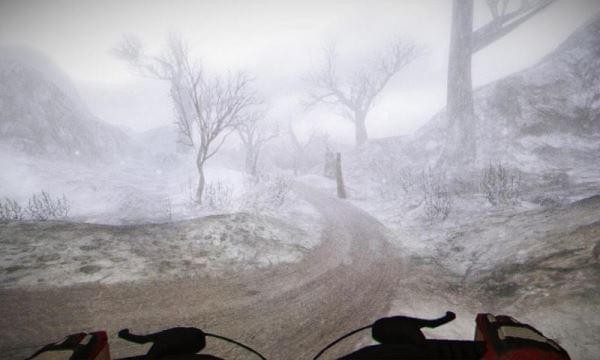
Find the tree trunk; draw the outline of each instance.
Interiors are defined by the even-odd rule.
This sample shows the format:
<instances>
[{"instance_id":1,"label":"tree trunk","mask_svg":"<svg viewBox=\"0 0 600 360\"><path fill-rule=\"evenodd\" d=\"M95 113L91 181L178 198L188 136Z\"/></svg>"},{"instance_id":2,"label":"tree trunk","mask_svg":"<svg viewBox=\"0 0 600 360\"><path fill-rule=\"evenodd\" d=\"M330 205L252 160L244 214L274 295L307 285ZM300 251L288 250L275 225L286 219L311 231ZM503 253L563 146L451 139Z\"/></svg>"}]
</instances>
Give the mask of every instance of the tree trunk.
<instances>
[{"instance_id":1,"label":"tree trunk","mask_svg":"<svg viewBox=\"0 0 600 360\"><path fill-rule=\"evenodd\" d=\"M356 114L355 117L355 145L358 147L362 146L367 140L368 138L366 127L366 116L365 116L361 114Z\"/></svg>"},{"instance_id":2,"label":"tree trunk","mask_svg":"<svg viewBox=\"0 0 600 360\"><path fill-rule=\"evenodd\" d=\"M343 179L342 169L341 162L341 154L337 152L336 157L336 176L337 196L340 198L345 199L347 196L345 186Z\"/></svg>"},{"instance_id":3,"label":"tree trunk","mask_svg":"<svg viewBox=\"0 0 600 360\"><path fill-rule=\"evenodd\" d=\"M443 156L445 161L459 163L474 158L476 154L475 130L476 126L473 105L473 100L471 70L472 51L471 46L473 26L473 0L453 0L452 23L449 57L447 87L447 109L448 133Z\"/></svg>"},{"instance_id":4,"label":"tree trunk","mask_svg":"<svg viewBox=\"0 0 600 360\"><path fill-rule=\"evenodd\" d=\"M196 200L198 204L202 204L203 194L204 189L205 185L205 179L204 172L202 168L198 168L199 177L198 184L196 194Z\"/></svg>"},{"instance_id":5,"label":"tree trunk","mask_svg":"<svg viewBox=\"0 0 600 360\"><path fill-rule=\"evenodd\" d=\"M196 161L199 177L197 189L196 194L196 200L198 204L202 204L203 194L204 189L205 185L205 177L203 168L204 164L204 160L202 160L202 157L200 153L199 153L197 157L197 161Z\"/></svg>"},{"instance_id":6,"label":"tree trunk","mask_svg":"<svg viewBox=\"0 0 600 360\"><path fill-rule=\"evenodd\" d=\"M245 167L246 173L252 176L256 176L257 172L257 163L258 157L255 150L253 149L249 149L249 147L246 151L245 163Z\"/></svg>"}]
</instances>

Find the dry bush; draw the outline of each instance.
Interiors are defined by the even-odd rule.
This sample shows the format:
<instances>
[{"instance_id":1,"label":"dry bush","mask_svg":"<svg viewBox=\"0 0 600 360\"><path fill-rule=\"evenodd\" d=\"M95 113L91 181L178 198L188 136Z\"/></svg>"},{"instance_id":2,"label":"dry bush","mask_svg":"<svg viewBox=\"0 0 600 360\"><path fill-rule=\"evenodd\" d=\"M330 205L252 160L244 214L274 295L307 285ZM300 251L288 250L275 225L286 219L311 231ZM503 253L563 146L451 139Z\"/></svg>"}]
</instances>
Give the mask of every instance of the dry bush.
<instances>
[{"instance_id":1,"label":"dry bush","mask_svg":"<svg viewBox=\"0 0 600 360\"><path fill-rule=\"evenodd\" d=\"M500 163L496 165L490 164L483 172L480 186L483 193L490 204L494 206L517 204L520 197L521 184L519 171L514 170L510 170L505 166Z\"/></svg>"},{"instance_id":2,"label":"dry bush","mask_svg":"<svg viewBox=\"0 0 600 360\"><path fill-rule=\"evenodd\" d=\"M18 202L13 199L7 198L3 198L5 199L0 199L0 222L15 221L19 221L24 219L24 209L20 206Z\"/></svg>"},{"instance_id":3,"label":"dry bush","mask_svg":"<svg viewBox=\"0 0 600 360\"><path fill-rule=\"evenodd\" d=\"M402 165L400 160L392 156L381 156L370 162L369 169L372 181L375 183L375 190L382 199L387 200L394 200L414 190L417 182L417 177L410 167Z\"/></svg>"},{"instance_id":4,"label":"dry bush","mask_svg":"<svg viewBox=\"0 0 600 360\"><path fill-rule=\"evenodd\" d=\"M31 196L28 201L27 207L23 207L15 199L6 198L3 200L0 199L0 221L18 221L28 219L38 221L44 221L56 219L63 219L69 216L70 206L65 196L54 198L43 190L39 193L36 193Z\"/></svg>"},{"instance_id":5,"label":"dry bush","mask_svg":"<svg viewBox=\"0 0 600 360\"><path fill-rule=\"evenodd\" d=\"M422 171L420 184L423 197L425 216L430 221L444 221L450 213L452 208L452 198L446 182L446 178L444 174L439 172L435 172L431 169Z\"/></svg>"},{"instance_id":6,"label":"dry bush","mask_svg":"<svg viewBox=\"0 0 600 360\"><path fill-rule=\"evenodd\" d=\"M290 178L283 175L275 175L277 176L270 177L266 184L266 191L270 194L269 199L269 203L272 207L277 208L282 206L286 202L287 197L291 190L292 182Z\"/></svg>"},{"instance_id":7,"label":"dry bush","mask_svg":"<svg viewBox=\"0 0 600 360\"><path fill-rule=\"evenodd\" d=\"M246 189L243 200L242 207L249 210L259 212L265 210L272 210L277 209L284 205L292 188L292 180L289 176L279 174L275 175L263 175L253 178L245 184Z\"/></svg>"},{"instance_id":8,"label":"dry bush","mask_svg":"<svg viewBox=\"0 0 600 360\"><path fill-rule=\"evenodd\" d=\"M204 191L204 195L203 204L212 209L216 209L220 210L229 208L232 204L232 200L233 190L231 186L220 181L206 183Z\"/></svg>"},{"instance_id":9,"label":"dry bush","mask_svg":"<svg viewBox=\"0 0 600 360\"><path fill-rule=\"evenodd\" d=\"M194 211L198 209L199 205L196 199L196 187L195 180L189 176L187 180L183 185L181 189L184 194L185 198L184 204L186 209L189 211Z\"/></svg>"},{"instance_id":10,"label":"dry bush","mask_svg":"<svg viewBox=\"0 0 600 360\"><path fill-rule=\"evenodd\" d=\"M41 192L35 194L29 199L26 211L27 214L30 219L40 221L45 221L53 219L61 219L67 217L70 209L69 203L64 195L60 198L52 198L49 194L42 190Z\"/></svg>"}]
</instances>

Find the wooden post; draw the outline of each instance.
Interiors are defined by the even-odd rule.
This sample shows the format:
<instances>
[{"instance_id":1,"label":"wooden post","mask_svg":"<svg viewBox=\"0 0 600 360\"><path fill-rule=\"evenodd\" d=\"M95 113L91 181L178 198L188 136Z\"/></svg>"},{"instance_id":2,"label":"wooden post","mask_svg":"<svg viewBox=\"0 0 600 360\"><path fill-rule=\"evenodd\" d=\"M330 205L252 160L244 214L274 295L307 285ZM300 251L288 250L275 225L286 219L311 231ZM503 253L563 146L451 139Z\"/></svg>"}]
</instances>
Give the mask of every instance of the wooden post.
<instances>
[{"instance_id":1,"label":"wooden post","mask_svg":"<svg viewBox=\"0 0 600 360\"><path fill-rule=\"evenodd\" d=\"M336 157L336 171L337 195L338 197L344 199L347 197L346 191L344 183L342 174L341 159L341 154L337 152Z\"/></svg>"}]
</instances>

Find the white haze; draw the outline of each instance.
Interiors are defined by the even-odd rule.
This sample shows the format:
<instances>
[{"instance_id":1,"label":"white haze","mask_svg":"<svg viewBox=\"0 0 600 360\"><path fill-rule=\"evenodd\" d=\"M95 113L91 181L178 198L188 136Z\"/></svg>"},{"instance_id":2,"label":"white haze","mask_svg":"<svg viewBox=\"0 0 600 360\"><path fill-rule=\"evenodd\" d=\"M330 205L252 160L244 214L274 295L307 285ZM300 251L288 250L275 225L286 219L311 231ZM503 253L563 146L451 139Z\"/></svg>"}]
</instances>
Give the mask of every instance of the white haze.
<instances>
[{"instance_id":1,"label":"white haze","mask_svg":"<svg viewBox=\"0 0 600 360\"><path fill-rule=\"evenodd\" d=\"M173 123L173 114L164 85L154 80L139 78L123 63L111 55L110 51L125 33L140 36L150 51L160 51L167 34L173 32L180 33L208 69L219 72L244 69L256 76L261 92L269 100L272 117L280 121L293 120L300 123L299 129L317 128L349 143L353 137L352 126L325 110L303 111L300 102L306 91L302 76L319 63L322 45L333 42L337 44L340 54L352 64L368 58L398 33L428 49L426 55L395 77L369 115L368 126L370 136L376 138L410 133L422 125L444 106L447 56L450 25L451 2L439 0L407 1L219 1L5 1L0 4L0 45L22 45L42 51L72 78L92 112L103 120L127 129L141 131ZM560 1L474 57L473 74L475 86L481 85L536 63L600 8L600 2L592 0ZM489 15L482 2L477 2L475 27L489 19Z\"/></svg>"}]
</instances>

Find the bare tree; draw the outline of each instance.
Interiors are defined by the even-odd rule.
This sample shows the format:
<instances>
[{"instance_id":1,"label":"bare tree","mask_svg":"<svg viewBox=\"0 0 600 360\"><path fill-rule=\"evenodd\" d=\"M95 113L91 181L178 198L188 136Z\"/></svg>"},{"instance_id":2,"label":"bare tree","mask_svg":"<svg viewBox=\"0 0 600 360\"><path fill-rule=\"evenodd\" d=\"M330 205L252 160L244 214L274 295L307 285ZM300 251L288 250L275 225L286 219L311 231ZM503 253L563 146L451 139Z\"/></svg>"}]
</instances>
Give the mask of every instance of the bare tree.
<instances>
[{"instance_id":1,"label":"bare tree","mask_svg":"<svg viewBox=\"0 0 600 360\"><path fill-rule=\"evenodd\" d=\"M170 36L166 50L159 56L145 55L140 40L127 36L114 51L115 55L129 63L140 75L167 81L170 86L170 94L176 118L175 122L179 131L179 141L195 150L197 167L199 178L195 199L201 204L205 183L204 166L207 161L218 152L229 135L238 128L246 117L246 112L258 103L255 91L251 88L252 80L248 75L242 72L225 76L207 76L198 62L192 60L188 47L178 37Z\"/></svg>"},{"instance_id":2,"label":"bare tree","mask_svg":"<svg viewBox=\"0 0 600 360\"><path fill-rule=\"evenodd\" d=\"M366 119L369 112L373 107L375 98L381 93L392 77L415 59L421 53L415 45L402 41L398 41L389 46L387 51L375 58L373 62L357 71L345 81L339 80L337 72L337 56L333 46L327 47L325 51L326 62L323 67L309 74L308 81L312 88L305 106L310 107L320 104L332 106L345 118L353 123L355 128L355 145L359 146L365 143L368 138L366 126Z\"/></svg>"},{"instance_id":3,"label":"bare tree","mask_svg":"<svg viewBox=\"0 0 600 360\"><path fill-rule=\"evenodd\" d=\"M288 122L288 134L290 138L292 146L292 163L293 167L294 175L298 175L306 160L306 154L308 147L312 144L316 137L316 133L314 130L310 132L309 136L303 140L299 139L294 130L290 122Z\"/></svg>"},{"instance_id":4,"label":"bare tree","mask_svg":"<svg viewBox=\"0 0 600 360\"><path fill-rule=\"evenodd\" d=\"M488 23L473 31L473 18L474 0L453 0L452 23L448 69L447 92L447 116L449 124L448 135L444 151L444 159L453 162L464 160L474 157L476 153L476 140L475 136L476 120L474 115L471 72L471 61L473 54L489 45L507 34L557 0L519 0L515 1L507 0L485 0L493 18Z\"/></svg>"},{"instance_id":5,"label":"bare tree","mask_svg":"<svg viewBox=\"0 0 600 360\"><path fill-rule=\"evenodd\" d=\"M237 133L245 149L245 172L253 176L257 175L258 160L263 147L271 140L279 135L279 129L275 126L270 127L265 122L265 112L261 110L259 110L249 113L245 121L243 121L237 129Z\"/></svg>"}]
</instances>

